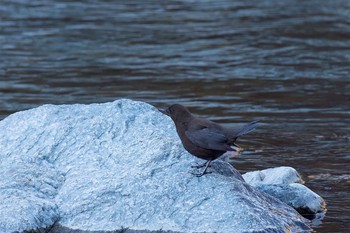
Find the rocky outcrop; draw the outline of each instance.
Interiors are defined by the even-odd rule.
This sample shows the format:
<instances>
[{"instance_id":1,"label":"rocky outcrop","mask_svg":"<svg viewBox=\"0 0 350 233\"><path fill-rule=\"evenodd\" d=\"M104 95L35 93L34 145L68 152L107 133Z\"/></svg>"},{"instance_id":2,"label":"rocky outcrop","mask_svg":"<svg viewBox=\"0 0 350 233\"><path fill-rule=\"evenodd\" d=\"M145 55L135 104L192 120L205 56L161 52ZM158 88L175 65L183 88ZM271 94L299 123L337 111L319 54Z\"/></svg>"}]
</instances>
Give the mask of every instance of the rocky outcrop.
<instances>
[{"instance_id":1,"label":"rocky outcrop","mask_svg":"<svg viewBox=\"0 0 350 233\"><path fill-rule=\"evenodd\" d=\"M111 103L84 105L49 105L13 114L0 122L0 232L8 232L60 227L82 231L109 231L124 229L144 231L205 232L298 232L309 229L307 225L308 221L299 215L293 208L247 184L236 170L224 161L215 161L212 168L214 172L199 178L191 175L191 165L202 161L188 154L183 148L177 136L172 121L150 105L129 100L119 100Z\"/></svg>"}]
</instances>

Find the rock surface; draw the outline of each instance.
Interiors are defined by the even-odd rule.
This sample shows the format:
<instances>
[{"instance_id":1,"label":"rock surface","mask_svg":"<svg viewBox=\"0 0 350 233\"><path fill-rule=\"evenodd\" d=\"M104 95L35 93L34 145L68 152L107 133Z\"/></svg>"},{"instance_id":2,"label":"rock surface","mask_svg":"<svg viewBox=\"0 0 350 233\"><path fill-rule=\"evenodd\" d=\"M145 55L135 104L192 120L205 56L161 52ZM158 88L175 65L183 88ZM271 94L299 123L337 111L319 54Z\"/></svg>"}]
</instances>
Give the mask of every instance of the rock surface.
<instances>
[{"instance_id":1,"label":"rock surface","mask_svg":"<svg viewBox=\"0 0 350 233\"><path fill-rule=\"evenodd\" d=\"M177 136L172 121L148 104L127 100L119 100L111 103L84 105L49 105L13 114L0 122L0 232L10 232L51 227L55 224L70 229L97 231L109 231L128 228L132 230L168 230L182 232L280 232L287 231L300 232L304 229L308 229L307 221L289 206L245 183L239 173L227 163L222 161L214 161L212 169L212 173L199 178L190 174L190 166L201 161L190 155L184 150Z\"/></svg>"},{"instance_id":2,"label":"rock surface","mask_svg":"<svg viewBox=\"0 0 350 233\"><path fill-rule=\"evenodd\" d=\"M304 183L301 177L295 169L290 167L278 167L276 168L272 168L259 171L249 172L243 175L243 177L247 183L255 187L261 191L269 194L275 197L296 209L300 213L306 216L313 220L315 214L324 212L326 207L325 200L317 194L302 184Z\"/></svg>"},{"instance_id":3,"label":"rock surface","mask_svg":"<svg viewBox=\"0 0 350 233\"><path fill-rule=\"evenodd\" d=\"M303 184L304 182L299 174L294 168L282 166L282 167L271 168L259 171L248 172L243 175L244 180L248 183L253 186L256 186L262 184L274 184L272 185L280 184L284 184L299 183Z\"/></svg>"}]
</instances>

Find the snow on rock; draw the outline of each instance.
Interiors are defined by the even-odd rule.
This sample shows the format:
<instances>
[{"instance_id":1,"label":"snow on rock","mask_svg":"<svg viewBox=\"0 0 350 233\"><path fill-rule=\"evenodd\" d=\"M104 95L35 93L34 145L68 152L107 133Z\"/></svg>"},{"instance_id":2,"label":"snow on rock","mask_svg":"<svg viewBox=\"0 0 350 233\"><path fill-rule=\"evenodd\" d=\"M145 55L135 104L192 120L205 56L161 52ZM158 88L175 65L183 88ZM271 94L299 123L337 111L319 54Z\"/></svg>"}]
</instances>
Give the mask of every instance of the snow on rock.
<instances>
[{"instance_id":1,"label":"snow on rock","mask_svg":"<svg viewBox=\"0 0 350 233\"><path fill-rule=\"evenodd\" d=\"M44 228L48 229L54 224L65 228L95 231L108 231L128 228L134 230L167 230L183 232L299 232L308 228L308 221L302 217L291 207L245 183L238 171L224 161L214 161L212 167L213 173L198 178L190 174L192 164L204 162L187 153L182 146L171 120L152 106L145 103L122 99L111 103L84 105L46 105L33 109L13 114L0 122L0 232L10 232Z\"/></svg>"}]
</instances>

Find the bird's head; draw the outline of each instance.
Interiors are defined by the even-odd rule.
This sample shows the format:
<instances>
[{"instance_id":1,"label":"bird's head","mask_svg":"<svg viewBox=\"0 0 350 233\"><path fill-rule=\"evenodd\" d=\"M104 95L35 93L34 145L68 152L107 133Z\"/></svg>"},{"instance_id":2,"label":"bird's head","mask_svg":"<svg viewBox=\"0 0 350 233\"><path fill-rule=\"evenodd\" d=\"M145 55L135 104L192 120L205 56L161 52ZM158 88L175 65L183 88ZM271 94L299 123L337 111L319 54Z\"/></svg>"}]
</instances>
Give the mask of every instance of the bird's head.
<instances>
[{"instance_id":1,"label":"bird's head","mask_svg":"<svg viewBox=\"0 0 350 233\"><path fill-rule=\"evenodd\" d=\"M184 121L191 117L192 115L186 107L182 105L178 104L173 104L175 105L172 105L166 109L164 110L159 110L163 113L171 117L175 122L180 121Z\"/></svg>"}]
</instances>

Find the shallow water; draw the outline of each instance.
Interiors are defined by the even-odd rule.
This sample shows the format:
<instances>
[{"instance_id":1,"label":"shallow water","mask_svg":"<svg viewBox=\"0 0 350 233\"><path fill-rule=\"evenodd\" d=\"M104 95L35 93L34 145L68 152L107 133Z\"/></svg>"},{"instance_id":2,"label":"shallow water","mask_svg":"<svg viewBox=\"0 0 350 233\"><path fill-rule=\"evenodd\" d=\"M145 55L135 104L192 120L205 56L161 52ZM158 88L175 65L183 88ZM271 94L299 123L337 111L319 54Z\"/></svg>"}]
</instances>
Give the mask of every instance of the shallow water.
<instances>
[{"instance_id":1,"label":"shallow water","mask_svg":"<svg viewBox=\"0 0 350 233\"><path fill-rule=\"evenodd\" d=\"M302 175L308 186L326 199L328 211L324 219L314 227L317 232L349 232L350 226L350 31L350 2L346 0L326 1L279 1L275 0L251 1L103 1L2 0L0 8L0 120L14 112L38 106L46 103L59 104L106 102L121 98L129 98L148 102L158 107L164 107L172 103L182 103L198 114L226 124L244 123L253 120L260 120L264 123L257 131L243 138L240 144L247 149L241 158L235 159L234 166L243 172L283 165L295 167Z\"/></svg>"}]
</instances>

